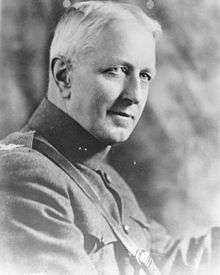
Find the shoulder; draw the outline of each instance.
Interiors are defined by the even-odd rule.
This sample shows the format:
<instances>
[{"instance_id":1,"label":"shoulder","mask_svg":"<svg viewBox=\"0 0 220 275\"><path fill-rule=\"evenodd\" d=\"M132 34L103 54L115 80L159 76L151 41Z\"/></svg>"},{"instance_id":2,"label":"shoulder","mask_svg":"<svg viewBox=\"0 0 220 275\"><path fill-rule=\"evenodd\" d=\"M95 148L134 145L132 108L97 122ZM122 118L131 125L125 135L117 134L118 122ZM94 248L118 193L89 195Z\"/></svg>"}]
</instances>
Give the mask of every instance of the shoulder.
<instances>
[{"instance_id":1,"label":"shoulder","mask_svg":"<svg viewBox=\"0 0 220 275\"><path fill-rule=\"evenodd\" d=\"M62 193L65 192L65 182L66 174L54 163L42 154L32 148L33 138L35 133L33 131L24 133L17 132L9 136L4 140L0 142L0 185L5 188L10 188L10 192L12 189L23 188L24 191L26 186L32 186L32 188L40 189L46 188L51 190L55 190Z\"/></svg>"},{"instance_id":2,"label":"shoulder","mask_svg":"<svg viewBox=\"0 0 220 275\"><path fill-rule=\"evenodd\" d=\"M26 168L31 167L34 162L36 153L32 150L32 144L34 132L24 134L19 132L15 132L6 137L5 139L0 142L0 171L1 171L0 175L2 176L9 172L11 176L15 173L19 174L20 170Z\"/></svg>"},{"instance_id":3,"label":"shoulder","mask_svg":"<svg viewBox=\"0 0 220 275\"><path fill-rule=\"evenodd\" d=\"M45 216L61 215L68 220L72 220L73 216L69 199L69 178L58 166L42 154L25 144L22 146L13 146L17 143L11 143L6 147L2 148L0 151L0 201L1 209L5 209L0 214L0 220L4 221L6 228L8 228L8 223L31 223L32 217L41 220L41 225L45 224Z\"/></svg>"},{"instance_id":4,"label":"shoulder","mask_svg":"<svg viewBox=\"0 0 220 275\"><path fill-rule=\"evenodd\" d=\"M34 133L33 131L27 133L23 133L17 132L10 135L0 142L0 168L4 171L9 171L13 172L17 174L23 170L27 170L31 169L36 168L41 168L46 160L44 156L32 148Z\"/></svg>"}]
</instances>

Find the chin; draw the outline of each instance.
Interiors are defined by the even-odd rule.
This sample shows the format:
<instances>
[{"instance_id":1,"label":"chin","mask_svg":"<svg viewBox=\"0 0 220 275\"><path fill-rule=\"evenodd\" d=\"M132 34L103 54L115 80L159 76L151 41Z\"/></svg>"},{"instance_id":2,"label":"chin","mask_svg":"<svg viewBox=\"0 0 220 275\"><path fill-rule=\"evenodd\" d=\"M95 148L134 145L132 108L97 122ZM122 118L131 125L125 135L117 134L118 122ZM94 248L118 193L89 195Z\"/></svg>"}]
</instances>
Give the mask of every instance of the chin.
<instances>
[{"instance_id":1,"label":"chin","mask_svg":"<svg viewBox=\"0 0 220 275\"><path fill-rule=\"evenodd\" d=\"M97 131L90 131L91 135L92 133L94 137L103 143L107 145L111 145L124 142L128 139L132 131L130 130L132 129L126 129L117 127L116 129L115 127L110 129L103 128L95 129Z\"/></svg>"},{"instance_id":2,"label":"chin","mask_svg":"<svg viewBox=\"0 0 220 275\"><path fill-rule=\"evenodd\" d=\"M107 144L111 145L124 142L129 138L130 134L131 133L126 132L126 133L122 131L118 130L117 132L113 134L113 133L110 134L105 136L105 138L104 138Z\"/></svg>"}]
</instances>

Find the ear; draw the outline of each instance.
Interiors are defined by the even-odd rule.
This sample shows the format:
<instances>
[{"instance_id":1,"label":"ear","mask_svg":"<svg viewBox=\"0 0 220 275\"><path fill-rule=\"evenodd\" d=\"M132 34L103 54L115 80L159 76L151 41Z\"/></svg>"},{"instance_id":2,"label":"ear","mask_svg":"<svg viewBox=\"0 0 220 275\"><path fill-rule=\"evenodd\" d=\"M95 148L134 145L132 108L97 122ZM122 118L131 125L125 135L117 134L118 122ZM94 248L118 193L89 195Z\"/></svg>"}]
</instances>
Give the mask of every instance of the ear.
<instances>
[{"instance_id":1,"label":"ear","mask_svg":"<svg viewBox=\"0 0 220 275\"><path fill-rule=\"evenodd\" d=\"M54 79L61 93L64 98L70 98L71 92L70 87L71 89L70 72L70 66L65 57L56 57L52 59L51 66L51 71Z\"/></svg>"}]
</instances>

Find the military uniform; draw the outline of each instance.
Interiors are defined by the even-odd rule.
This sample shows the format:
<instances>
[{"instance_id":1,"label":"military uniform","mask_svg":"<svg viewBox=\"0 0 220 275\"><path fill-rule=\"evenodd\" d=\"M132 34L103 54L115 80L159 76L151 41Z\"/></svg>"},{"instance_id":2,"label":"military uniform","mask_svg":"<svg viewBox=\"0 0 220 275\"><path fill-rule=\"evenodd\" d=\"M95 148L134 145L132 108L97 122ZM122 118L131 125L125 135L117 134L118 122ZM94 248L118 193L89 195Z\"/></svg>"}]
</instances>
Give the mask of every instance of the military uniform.
<instances>
[{"instance_id":1,"label":"military uniform","mask_svg":"<svg viewBox=\"0 0 220 275\"><path fill-rule=\"evenodd\" d=\"M164 274L193 274L194 270L206 271L211 253L211 234L190 242L190 246L182 247L182 243L172 239L161 225L146 218L140 209L132 192L124 181L115 170L106 163L105 158L110 148L98 141L86 131L75 121L45 98L23 130L12 134L1 143L0 164L0 202L1 206L0 215L0 262L2 274L41 274L120 275L143 274L143 270L139 267L114 234L106 221L91 201L64 171L52 161L38 151L36 137L42 137L61 153L83 174L109 214L116 220L118 224L133 240L137 245L150 251ZM219 231L215 231L216 237Z\"/></svg>"}]
</instances>

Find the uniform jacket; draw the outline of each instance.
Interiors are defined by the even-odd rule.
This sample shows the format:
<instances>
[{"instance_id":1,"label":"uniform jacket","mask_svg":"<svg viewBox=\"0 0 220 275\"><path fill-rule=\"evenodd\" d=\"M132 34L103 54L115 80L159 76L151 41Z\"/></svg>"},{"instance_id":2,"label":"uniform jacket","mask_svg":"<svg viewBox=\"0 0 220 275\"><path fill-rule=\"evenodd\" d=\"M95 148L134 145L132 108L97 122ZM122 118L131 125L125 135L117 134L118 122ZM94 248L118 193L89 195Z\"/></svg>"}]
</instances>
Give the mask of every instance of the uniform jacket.
<instances>
[{"instance_id":1,"label":"uniform jacket","mask_svg":"<svg viewBox=\"0 0 220 275\"><path fill-rule=\"evenodd\" d=\"M117 172L106 163L105 159L110 148L98 141L66 114L61 111L45 98L26 126L19 132L13 133L1 142L0 149L0 268L0 274L28 274L105 275L127 275L144 274L117 239L109 226L93 204L65 172L52 161L39 152L35 140L36 136L42 137L55 147L61 153L86 177L94 191L101 200L105 208L137 245L150 251L163 274L193 274L197 270L197 274L207 274L207 267L213 252L216 257L219 243L219 233L217 229L198 239L191 239L188 245L178 240L173 240L162 226L155 222L146 218L140 208L131 190ZM215 235L215 246L210 242Z\"/></svg>"}]
</instances>

